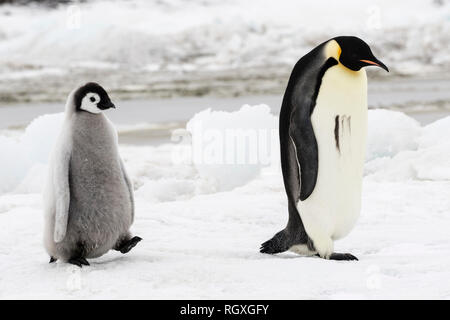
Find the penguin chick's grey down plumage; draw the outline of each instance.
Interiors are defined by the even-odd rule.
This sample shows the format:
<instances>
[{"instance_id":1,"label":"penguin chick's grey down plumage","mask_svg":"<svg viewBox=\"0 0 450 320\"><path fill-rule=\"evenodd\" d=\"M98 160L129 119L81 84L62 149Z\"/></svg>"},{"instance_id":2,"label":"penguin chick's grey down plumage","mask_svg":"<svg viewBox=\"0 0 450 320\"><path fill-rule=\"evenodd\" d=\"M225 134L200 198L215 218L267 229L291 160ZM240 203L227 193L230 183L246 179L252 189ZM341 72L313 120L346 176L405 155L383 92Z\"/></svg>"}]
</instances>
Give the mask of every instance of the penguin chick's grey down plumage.
<instances>
[{"instance_id":1,"label":"penguin chick's grey down plumage","mask_svg":"<svg viewBox=\"0 0 450 320\"><path fill-rule=\"evenodd\" d=\"M85 258L96 258L113 249L127 254L142 238L131 236L129 229L134 219L134 201L132 185L119 154L117 133L112 124L102 111L115 107L105 90L97 83L88 83L70 93L67 100L63 127L52 154L50 162L48 179L44 194L45 210L45 229L44 242L52 263L58 259L80 266L89 264Z\"/></svg>"}]
</instances>

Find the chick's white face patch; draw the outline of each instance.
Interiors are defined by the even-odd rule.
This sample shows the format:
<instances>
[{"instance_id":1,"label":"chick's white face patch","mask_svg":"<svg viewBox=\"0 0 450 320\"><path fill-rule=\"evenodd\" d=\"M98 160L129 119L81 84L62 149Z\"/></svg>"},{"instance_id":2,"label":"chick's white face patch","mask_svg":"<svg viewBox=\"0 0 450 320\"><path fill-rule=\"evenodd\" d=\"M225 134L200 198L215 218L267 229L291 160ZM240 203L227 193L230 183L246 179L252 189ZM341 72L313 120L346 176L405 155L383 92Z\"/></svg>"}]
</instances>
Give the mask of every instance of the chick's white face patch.
<instances>
[{"instance_id":1,"label":"chick's white face patch","mask_svg":"<svg viewBox=\"0 0 450 320\"><path fill-rule=\"evenodd\" d=\"M98 114L99 113L103 111L97 107L99 106L97 106L100 101L100 97L98 94L94 93L88 93L82 100L81 106L80 109L94 114Z\"/></svg>"}]
</instances>

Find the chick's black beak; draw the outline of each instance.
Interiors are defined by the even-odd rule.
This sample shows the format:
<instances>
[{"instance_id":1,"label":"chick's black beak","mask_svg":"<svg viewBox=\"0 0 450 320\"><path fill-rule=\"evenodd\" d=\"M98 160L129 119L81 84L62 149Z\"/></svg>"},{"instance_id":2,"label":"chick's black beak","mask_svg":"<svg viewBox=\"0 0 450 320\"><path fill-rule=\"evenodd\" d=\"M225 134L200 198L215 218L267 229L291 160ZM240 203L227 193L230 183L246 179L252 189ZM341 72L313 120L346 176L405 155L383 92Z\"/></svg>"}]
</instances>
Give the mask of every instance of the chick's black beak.
<instances>
[{"instance_id":1,"label":"chick's black beak","mask_svg":"<svg viewBox=\"0 0 450 320\"><path fill-rule=\"evenodd\" d=\"M114 104L110 101L102 104L99 104L98 106L101 110L105 110L113 108L115 109L116 108Z\"/></svg>"},{"instance_id":2,"label":"chick's black beak","mask_svg":"<svg viewBox=\"0 0 450 320\"><path fill-rule=\"evenodd\" d=\"M367 59L361 59L360 61L366 64L367 66L372 65L377 66L389 72L389 70L387 66L379 60L374 57L375 58Z\"/></svg>"}]
</instances>

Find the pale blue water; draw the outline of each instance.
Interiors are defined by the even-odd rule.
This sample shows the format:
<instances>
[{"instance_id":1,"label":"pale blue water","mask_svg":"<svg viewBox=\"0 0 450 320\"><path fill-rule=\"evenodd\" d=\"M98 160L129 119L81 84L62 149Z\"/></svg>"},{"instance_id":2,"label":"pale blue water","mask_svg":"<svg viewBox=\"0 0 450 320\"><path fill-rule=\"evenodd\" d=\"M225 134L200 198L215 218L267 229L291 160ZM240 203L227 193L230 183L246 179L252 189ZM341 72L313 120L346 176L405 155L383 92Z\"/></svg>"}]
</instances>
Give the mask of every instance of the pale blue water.
<instances>
[{"instance_id":1,"label":"pale blue water","mask_svg":"<svg viewBox=\"0 0 450 320\"><path fill-rule=\"evenodd\" d=\"M181 127L196 113L208 108L215 110L232 111L238 110L244 104L268 104L276 115L279 111L283 94L281 91L280 95L248 96L226 98L220 97L187 97L183 98L116 101L117 110L106 111L108 116L117 126L126 126L138 124L159 124L158 128L143 128L122 134L121 143L156 144L169 141L170 133L174 128ZM445 108L450 107L450 80L435 80L399 79L395 81L387 82L372 81L369 85L369 106L400 110L415 118L423 125L430 123L440 118L450 116L450 110ZM64 110L64 103L42 103L40 104L23 104L5 105L0 108L0 129L24 128L31 120L42 114L61 112Z\"/></svg>"}]
</instances>

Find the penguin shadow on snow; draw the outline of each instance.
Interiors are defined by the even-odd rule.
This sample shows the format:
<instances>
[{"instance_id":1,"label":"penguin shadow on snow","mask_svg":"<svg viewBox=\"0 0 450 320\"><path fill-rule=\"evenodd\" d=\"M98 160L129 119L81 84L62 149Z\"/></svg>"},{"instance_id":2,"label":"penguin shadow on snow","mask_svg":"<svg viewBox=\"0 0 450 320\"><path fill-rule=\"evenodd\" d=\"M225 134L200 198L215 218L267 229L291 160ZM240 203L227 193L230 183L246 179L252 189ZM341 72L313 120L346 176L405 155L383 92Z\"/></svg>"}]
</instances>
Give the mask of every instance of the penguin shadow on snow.
<instances>
[{"instance_id":1,"label":"penguin shadow on snow","mask_svg":"<svg viewBox=\"0 0 450 320\"><path fill-rule=\"evenodd\" d=\"M304 255L298 254L294 252L287 252L287 251L275 255L263 257L263 259L277 258L278 259L284 260L305 259L311 259L315 260L318 259L323 260L320 256L319 254L309 255ZM344 262L351 260L349 259L343 259L339 260L335 259L325 259L327 260L331 263L346 263ZM360 260L355 257L357 259L351 259L354 260Z\"/></svg>"},{"instance_id":2,"label":"penguin shadow on snow","mask_svg":"<svg viewBox=\"0 0 450 320\"><path fill-rule=\"evenodd\" d=\"M66 267L64 266L84 267L82 266L98 269L105 269L101 267L105 267L110 264L114 266L127 264L134 261L138 260L136 256L133 257L111 253L98 258L89 259L89 264L85 265L79 266L68 261L55 261L48 263L55 268Z\"/></svg>"}]
</instances>

